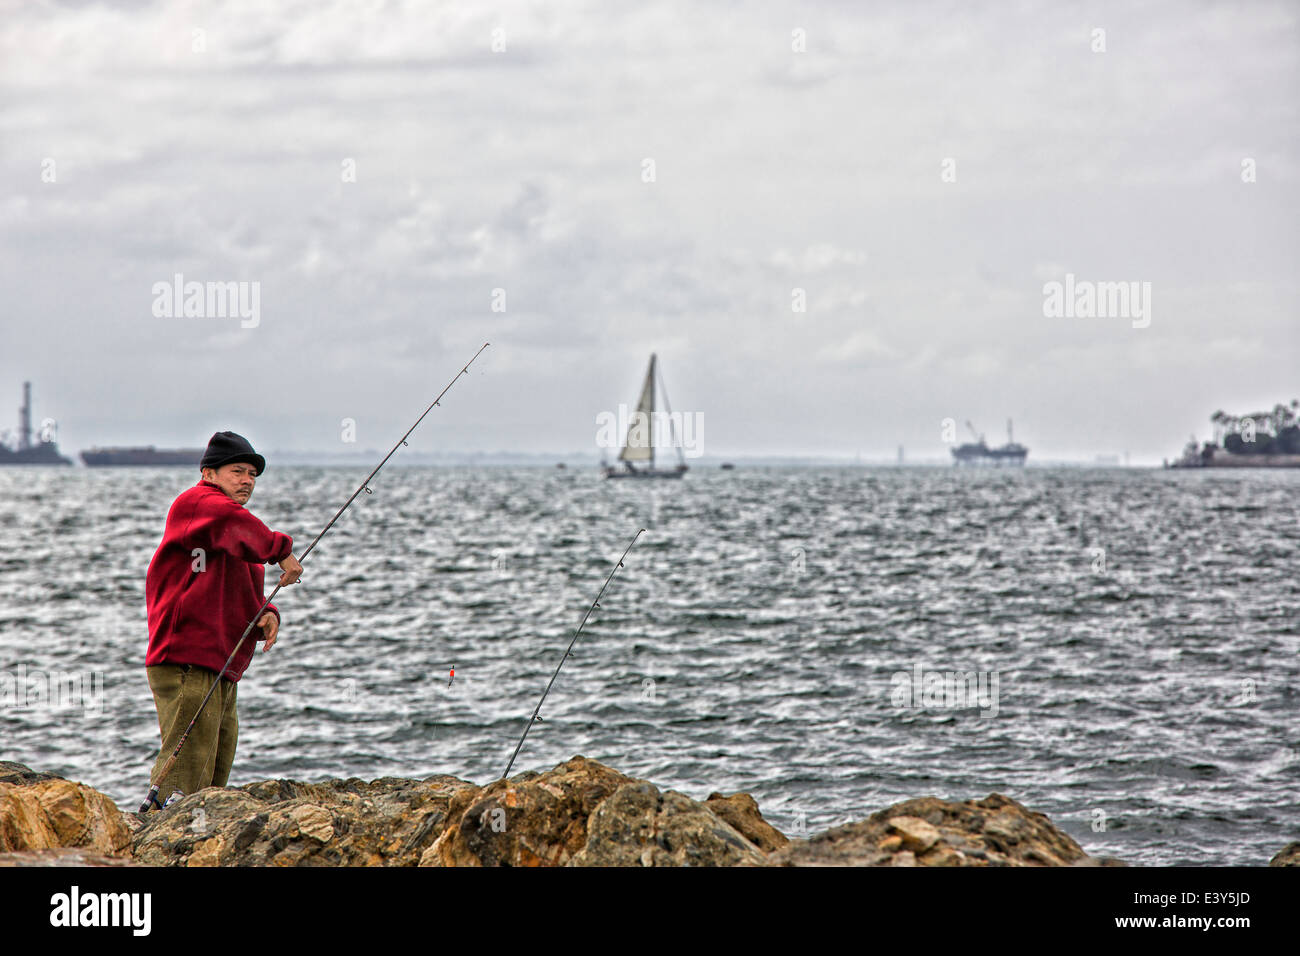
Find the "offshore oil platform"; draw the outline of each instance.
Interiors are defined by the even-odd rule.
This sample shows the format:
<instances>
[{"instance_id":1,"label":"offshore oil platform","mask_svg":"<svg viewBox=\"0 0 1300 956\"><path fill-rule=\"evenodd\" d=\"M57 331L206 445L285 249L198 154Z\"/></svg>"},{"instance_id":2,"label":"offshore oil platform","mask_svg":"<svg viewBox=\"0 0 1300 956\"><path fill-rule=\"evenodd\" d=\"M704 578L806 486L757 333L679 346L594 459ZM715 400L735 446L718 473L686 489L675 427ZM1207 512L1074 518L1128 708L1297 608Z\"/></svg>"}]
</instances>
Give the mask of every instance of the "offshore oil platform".
<instances>
[{"instance_id":1,"label":"offshore oil platform","mask_svg":"<svg viewBox=\"0 0 1300 956\"><path fill-rule=\"evenodd\" d=\"M23 382L23 403L19 410L19 423L16 440L11 432L0 436L0 465L45 465L72 466L74 462L60 454L56 443L57 423L52 419L44 419L35 440L33 438L30 382ZM204 452L203 448L159 449L152 446L93 448L79 453L82 460L88 467L119 466L186 466L197 468Z\"/></svg>"},{"instance_id":2,"label":"offshore oil platform","mask_svg":"<svg viewBox=\"0 0 1300 956\"><path fill-rule=\"evenodd\" d=\"M72 461L60 454L56 442L56 423L51 419L43 420L36 442L32 440L31 412L31 382L23 382L23 403L19 410L19 424L16 444L0 437L0 465L72 465Z\"/></svg>"},{"instance_id":3,"label":"offshore oil platform","mask_svg":"<svg viewBox=\"0 0 1300 956\"><path fill-rule=\"evenodd\" d=\"M1023 466L1028 454L1028 448L1013 441L1013 421L1008 418L1007 427L1008 442L1004 445L996 448L989 448L983 435L978 432L968 419L965 423L975 440L950 449L956 465L1000 465Z\"/></svg>"}]
</instances>

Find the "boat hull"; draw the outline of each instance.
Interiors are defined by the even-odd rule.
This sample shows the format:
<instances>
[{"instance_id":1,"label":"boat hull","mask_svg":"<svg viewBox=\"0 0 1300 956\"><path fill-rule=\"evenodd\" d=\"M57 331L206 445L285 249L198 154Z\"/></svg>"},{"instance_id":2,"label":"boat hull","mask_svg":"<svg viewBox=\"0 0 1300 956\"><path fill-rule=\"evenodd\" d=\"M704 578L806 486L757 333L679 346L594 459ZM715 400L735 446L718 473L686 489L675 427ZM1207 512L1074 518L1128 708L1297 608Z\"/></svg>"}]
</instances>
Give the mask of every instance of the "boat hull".
<instances>
[{"instance_id":1,"label":"boat hull","mask_svg":"<svg viewBox=\"0 0 1300 956\"><path fill-rule=\"evenodd\" d=\"M1182 459L1172 463L1167 467L1196 469L1203 468L1300 468L1300 455L1216 454L1209 458Z\"/></svg>"},{"instance_id":2,"label":"boat hull","mask_svg":"<svg viewBox=\"0 0 1300 956\"><path fill-rule=\"evenodd\" d=\"M135 447L94 448L81 452L81 458L88 467L147 466L156 467L173 467L182 466L198 468L205 449L158 449L152 446Z\"/></svg>"},{"instance_id":3,"label":"boat hull","mask_svg":"<svg viewBox=\"0 0 1300 956\"><path fill-rule=\"evenodd\" d=\"M989 448L983 445L968 444L951 449L955 465L979 465L983 464L1023 466L1029 450L1019 446L1004 446L1000 448Z\"/></svg>"},{"instance_id":4,"label":"boat hull","mask_svg":"<svg viewBox=\"0 0 1300 956\"><path fill-rule=\"evenodd\" d=\"M661 470L651 469L632 471L607 467L602 469L605 478L610 479L678 479L682 478L687 469L683 466L673 470Z\"/></svg>"},{"instance_id":5,"label":"boat hull","mask_svg":"<svg viewBox=\"0 0 1300 956\"><path fill-rule=\"evenodd\" d=\"M71 466L73 462L59 453L55 444L51 442L43 442L25 449L12 449L0 444L0 465L42 465Z\"/></svg>"}]
</instances>

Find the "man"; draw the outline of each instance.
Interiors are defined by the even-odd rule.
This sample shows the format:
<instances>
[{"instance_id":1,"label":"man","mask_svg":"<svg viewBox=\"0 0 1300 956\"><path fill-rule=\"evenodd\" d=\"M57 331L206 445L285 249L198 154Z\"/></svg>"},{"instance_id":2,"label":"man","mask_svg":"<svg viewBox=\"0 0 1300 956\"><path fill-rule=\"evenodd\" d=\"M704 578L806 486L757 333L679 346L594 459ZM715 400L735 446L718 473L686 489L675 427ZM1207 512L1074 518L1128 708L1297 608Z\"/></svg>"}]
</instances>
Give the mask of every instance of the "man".
<instances>
[{"instance_id":1,"label":"man","mask_svg":"<svg viewBox=\"0 0 1300 956\"><path fill-rule=\"evenodd\" d=\"M150 778L164 800L175 789L187 795L209 786L225 786L231 769L237 741L236 685L252 657L254 640L264 641L264 653L276 642L280 613L269 604L214 691L166 779L157 778L249 622L264 602L264 564L277 563L282 571L280 585L297 582L303 569L292 553L292 538L269 528L244 508L266 463L244 437L229 431L213 434L200 463L201 480L174 500L168 513L164 535L146 573L146 597L150 637L145 665L157 712L162 744Z\"/></svg>"}]
</instances>

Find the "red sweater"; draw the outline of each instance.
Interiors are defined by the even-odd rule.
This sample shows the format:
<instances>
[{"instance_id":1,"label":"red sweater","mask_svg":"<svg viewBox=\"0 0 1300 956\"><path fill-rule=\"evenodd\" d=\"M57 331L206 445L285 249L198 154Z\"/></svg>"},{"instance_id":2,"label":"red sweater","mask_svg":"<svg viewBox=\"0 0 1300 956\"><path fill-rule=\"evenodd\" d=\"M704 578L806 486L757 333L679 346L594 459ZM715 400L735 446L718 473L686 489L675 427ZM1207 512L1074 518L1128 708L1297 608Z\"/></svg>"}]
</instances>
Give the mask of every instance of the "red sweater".
<instances>
[{"instance_id":1,"label":"red sweater","mask_svg":"<svg viewBox=\"0 0 1300 956\"><path fill-rule=\"evenodd\" d=\"M163 538L146 573L146 600L150 637L145 666L161 664L193 664L219 673L247 625L264 600L264 563L277 563L292 553L292 538L272 530L214 484L203 480L180 495L170 507ZM256 641L264 639L264 632L255 626L224 676L237 682L251 659ZM267 610L279 615L273 604ZM203 570L196 570L201 557Z\"/></svg>"}]
</instances>

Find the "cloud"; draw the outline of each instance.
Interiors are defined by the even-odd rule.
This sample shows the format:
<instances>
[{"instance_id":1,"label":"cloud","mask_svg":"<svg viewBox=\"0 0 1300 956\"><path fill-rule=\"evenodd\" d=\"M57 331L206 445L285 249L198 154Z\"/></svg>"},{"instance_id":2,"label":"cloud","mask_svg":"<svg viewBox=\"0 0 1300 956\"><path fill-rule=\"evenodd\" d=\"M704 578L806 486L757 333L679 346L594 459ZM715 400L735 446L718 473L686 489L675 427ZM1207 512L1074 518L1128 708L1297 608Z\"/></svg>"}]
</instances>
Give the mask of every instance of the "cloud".
<instances>
[{"instance_id":1,"label":"cloud","mask_svg":"<svg viewBox=\"0 0 1300 956\"><path fill-rule=\"evenodd\" d=\"M898 351L885 343L876 333L866 330L856 330L840 341L828 343L816 354L820 361L847 363L857 363L864 360L891 359L898 355Z\"/></svg>"},{"instance_id":2,"label":"cloud","mask_svg":"<svg viewBox=\"0 0 1300 956\"><path fill-rule=\"evenodd\" d=\"M860 266L866 263L866 254L857 251L840 249L829 243L820 243L808 247L801 251L793 253L783 249L775 251L769 260L773 266L792 272L805 273L824 271L839 266Z\"/></svg>"}]
</instances>

